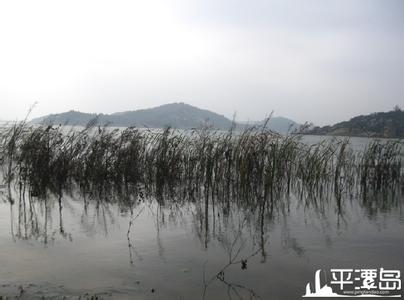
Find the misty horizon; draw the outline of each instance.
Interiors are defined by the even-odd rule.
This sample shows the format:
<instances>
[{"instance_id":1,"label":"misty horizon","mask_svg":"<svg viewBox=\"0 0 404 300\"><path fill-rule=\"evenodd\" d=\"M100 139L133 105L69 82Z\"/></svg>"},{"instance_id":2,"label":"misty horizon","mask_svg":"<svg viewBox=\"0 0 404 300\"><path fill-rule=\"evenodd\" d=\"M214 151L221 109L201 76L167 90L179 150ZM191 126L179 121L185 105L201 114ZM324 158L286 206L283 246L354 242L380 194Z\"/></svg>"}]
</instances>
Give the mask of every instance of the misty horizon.
<instances>
[{"instance_id":1,"label":"misty horizon","mask_svg":"<svg viewBox=\"0 0 404 300\"><path fill-rule=\"evenodd\" d=\"M256 1L252 2L212 1L155 0L144 2L117 1L98 1L59 3L51 1L21 2L7 2L0 5L0 33L2 37L0 52L0 97L2 106L0 120L23 119L33 102L39 102L31 114L31 118L72 110L104 114L149 108L173 102L182 102L221 114L231 119L235 112L238 120L262 120L270 113L291 119L299 123L310 122L319 125L333 124L360 115L389 110L401 103L404 90L401 80L404 74L404 5L402 1L302 1Z\"/></svg>"},{"instance_id":2,"label":"misty horizon","mask_svg":"<svg viewBox=\"0 0 404 300\"><path fill-rule=\"evenodd\" d=\"M250 123L261 122L269 118L279 118L292 121L297 123L301 125L306 124L310 124L313 126L322 126L333 125L342 122L351 120L353 118L359 116L357 115L353 116L348 119L336 121L335 123L327 123L323 124L315 123L309 120L306 120L302 122L299 122L288 117L289 116L279 115L274 112L274 111L266 113L262 119L239 119L236 111L231 114L224 114L209 110L203 107L197 107L188 103L180 101L175 102L165 103L151 107L146 107L133 110L118 111L106 112L82 111L78 109L70 109L65 111L51 112L49 114L38 116L33 117L37 103L35 103L28 109L24 118L29 121L34 120L53 115L57 115L69 112L77 112L86 114L103 115L118 115L123 113L139 111L148 110L174 104L182 104L189 105L195 108L208 111L223 116L229 120L233 120L239 123ZM1 119L0 117L0 121L7 122L17 121L21 121L23 119L16 119L12 120L8 119ZM401 109L401 106L395 105L396 106L384 112L392 111L395 109ZM359 114L362 115L369 115L378 112L371 112L367 114Z\"/></svg>"}]
</instances>

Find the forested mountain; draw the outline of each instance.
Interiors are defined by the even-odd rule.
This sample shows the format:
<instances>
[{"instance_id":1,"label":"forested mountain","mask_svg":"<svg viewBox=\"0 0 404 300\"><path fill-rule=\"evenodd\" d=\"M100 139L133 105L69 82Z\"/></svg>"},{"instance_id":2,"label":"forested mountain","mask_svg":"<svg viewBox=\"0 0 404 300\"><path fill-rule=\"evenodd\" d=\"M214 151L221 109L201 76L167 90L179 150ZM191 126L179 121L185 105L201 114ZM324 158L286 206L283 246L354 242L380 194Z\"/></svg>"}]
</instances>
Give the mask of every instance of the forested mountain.
<instances>
[{"instance_id":1,"label":"forested mountain","mask_svg":"<svg viewBox=\"0 0 404 300\"><path fill-rule=\"evenodd\" d=\"M82 126L86 125L89 121L97 117L100 125L120 126L124 127L133 126L155 128L161 128L169 126L176 128L190 128L199 127L205 125L212 125L213 127L223 129L230 128L232 122L224 116L183 103L174 103L159 106L154 108L108 114L96 114L73 111L57 114L53 114L32 120L32 123L81 125Z\"/></svg>"},{"instance_id":2,"label":"forested mountain","mask_svg":"<svg viewBox=\"0 0 404 300\"><path fill-rule=\"evenodd\" d=\"M327 135L350 136L376 137L393 138L404 138L404 111L403 111L397 107L393 110L388 112L380 112L364 115L357 116L347 121L341 122L331 126L315 127L308 130L307 133L317 135Z\"/></svg>"},{"instance_id":3,"label":"forested mountain","mask_svg":"<svg viewBox=\"0 0 404 300\"><path fill-rule=\"evenodd\" d=\"M197 128L207 125L219 129L229 129L232 125L232 121L224 116L210 111L201 109L184 103L172 103L159 106L154 108L108 114L100 114L86 113L75 111L70 111L58 114L53 114L31 120L31 123L40 124L55 124L84 126L90 121L96 118L99 125L104 125L122 127L133 126L155 128L163 128L169 126L176 128ZM283 133L288 132L290 128L294 128L298 126L297 122L281 117L272 117L268 122L267 127L272 130ZM244 128L245 126L262 125L264 121L259 122L245 123L237 124L239 128Z\"/></svg>"}]
</instances>

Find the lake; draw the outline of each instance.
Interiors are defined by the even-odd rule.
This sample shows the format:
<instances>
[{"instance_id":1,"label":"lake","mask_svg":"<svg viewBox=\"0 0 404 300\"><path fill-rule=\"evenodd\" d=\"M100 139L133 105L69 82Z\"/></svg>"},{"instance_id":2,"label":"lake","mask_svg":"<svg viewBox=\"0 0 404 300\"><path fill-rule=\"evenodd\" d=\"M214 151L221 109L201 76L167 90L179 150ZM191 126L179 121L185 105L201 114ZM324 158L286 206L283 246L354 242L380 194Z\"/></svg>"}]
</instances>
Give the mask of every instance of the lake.
<instances>
[{"instance_id":1,"label":"lake","mask_svg":"<svg viewBox=\"0 0 404 300\"><path fill-rule=\"evenodd\" d=\"M140 193L135 196L122 194L86 195L74 189L66 191L61 195L50 195L46 198L32 197L26 192L19 193L18 185L9 192L4 185L0 190L0 295L25 299L57 298L90 299L95 296L99 299L300 299L305 292L306 283L313 281L316 270L338 268L358 269L380 268L404 270L404 234L403 190L385 191L363 197L358 193L348 194L338 201L332 193L311 195L294 191L278 200L274 207L264 213L256 208L234 203L228 206L216 199L185 201L178 194L162 199ZM355 145L367 144L367 140L353 138Z\"/></svg>"}]
</instances>

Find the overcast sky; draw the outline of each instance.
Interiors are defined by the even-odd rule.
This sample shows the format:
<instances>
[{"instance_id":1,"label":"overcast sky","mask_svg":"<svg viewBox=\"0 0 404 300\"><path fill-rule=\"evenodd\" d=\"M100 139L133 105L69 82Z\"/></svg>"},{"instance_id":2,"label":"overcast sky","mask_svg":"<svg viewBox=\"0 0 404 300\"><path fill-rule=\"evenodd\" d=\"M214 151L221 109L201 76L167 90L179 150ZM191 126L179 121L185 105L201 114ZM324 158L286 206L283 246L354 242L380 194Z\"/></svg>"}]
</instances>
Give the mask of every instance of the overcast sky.
<instances>
[{"instance_id":1,"label":"overcast sky","mask_svg":"<svg viewBox=\"0 0 404 300\"><path fill-rule=\"evenodd\" d=\"M106 113L144 108L181 101L231 117L235 111L239 120L261 120L273 110L275 114L291 118L299 122L309 121L319 124L335 123L358 114L391 110L395 104L404 104L404 0L395 0L174 0L104 1L103 0L0 1L0 119L21 119L33 103L38 101L31 117L73 109L88 112Z\"/></svg>"}]
</instances>

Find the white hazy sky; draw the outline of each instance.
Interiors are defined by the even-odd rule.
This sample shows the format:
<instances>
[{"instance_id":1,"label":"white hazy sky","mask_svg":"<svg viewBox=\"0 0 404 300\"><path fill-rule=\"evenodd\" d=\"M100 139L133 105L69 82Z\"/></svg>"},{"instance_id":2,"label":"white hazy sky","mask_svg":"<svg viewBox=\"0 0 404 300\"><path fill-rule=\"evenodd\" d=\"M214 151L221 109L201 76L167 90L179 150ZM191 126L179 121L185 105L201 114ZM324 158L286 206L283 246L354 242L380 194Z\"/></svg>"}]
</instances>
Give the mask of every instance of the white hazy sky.
<instances>
[{"instance_id":1,"label":"white hazy sky","mask_svg":"<svg viewBox=\"0 0 404 300\"><path fill-rule=\"evenodd\" d=\"M319 124L333 123L360 114L392 109L395 104L404 105L404 0L172 0L104 1L12 0L0 2L0 119L21 119L33 103L38 101L31 117L73 109L88 112L106 113L150 107L166 103L181 101L231 117L235 111L239 120L260 120L272 111L300 122L309 121Z\"/></svg>"}]
</instances>

